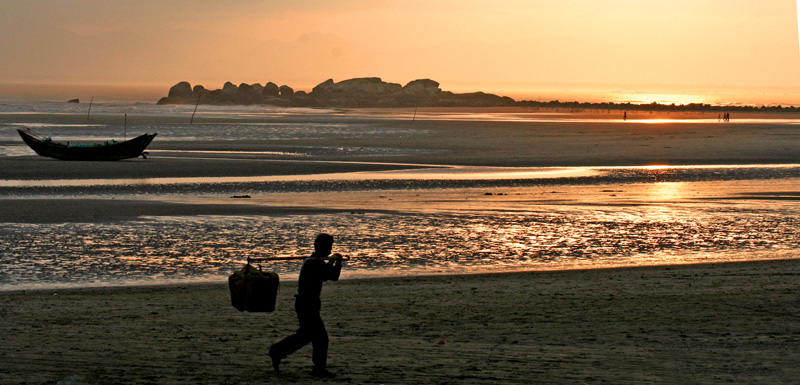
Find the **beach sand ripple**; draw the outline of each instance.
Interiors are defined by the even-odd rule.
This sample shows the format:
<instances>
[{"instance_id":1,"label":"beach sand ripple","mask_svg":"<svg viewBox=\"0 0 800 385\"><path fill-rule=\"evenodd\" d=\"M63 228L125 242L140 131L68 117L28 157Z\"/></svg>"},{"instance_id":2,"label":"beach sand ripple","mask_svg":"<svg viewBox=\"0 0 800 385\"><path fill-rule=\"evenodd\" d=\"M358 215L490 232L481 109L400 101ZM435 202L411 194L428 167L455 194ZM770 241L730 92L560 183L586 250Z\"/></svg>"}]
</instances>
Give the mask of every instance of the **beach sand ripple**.
<instances>
[{"instance_id":1,"label":"beach sand ripple","mask_svg":"<svg viewBox=\"0 0 800 385\"><path fill-rule=\"evenodd\" d=\"M322 311L331 338L329 368L340 375L331 383L442 384L531 383L554 384L595 383L736 384L793 383L800 374L800 339L795 331L800 327L796 285L800 261L766 261L728 264L437 277L417 277L347 280L325 286ZM273 374L265 348L293 330L297 323L292 308L293 282L281 285L276 313L240 313L231 306L227 288L221 284L0 293L0 383L39 384L75 377L79 384L290 383L312 383L310 349L304 349L282 362L282 375Z\"/></svg>"}]
</instances>

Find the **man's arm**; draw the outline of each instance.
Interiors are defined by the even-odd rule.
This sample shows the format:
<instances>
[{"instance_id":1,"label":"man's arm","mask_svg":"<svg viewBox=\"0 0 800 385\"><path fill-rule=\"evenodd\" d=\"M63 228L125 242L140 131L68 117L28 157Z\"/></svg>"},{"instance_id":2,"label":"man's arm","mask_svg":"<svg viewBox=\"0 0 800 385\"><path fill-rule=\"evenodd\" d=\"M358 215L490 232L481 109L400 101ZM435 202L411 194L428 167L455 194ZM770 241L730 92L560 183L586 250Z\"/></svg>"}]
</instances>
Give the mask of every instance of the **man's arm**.
<instances>
[{"instance_id":1,"label":"man's arm","mask_svg":"<svg viewBox=\"0 0 800 385\"><path fill-rule=\"evenodd\" d=\"M327 269L326 279L332 281L338 281L341 272L342 266L342 255L337 253L332 255L330 260L327 262L327 266L326 271Z\"/></svg>"}]
</instances>

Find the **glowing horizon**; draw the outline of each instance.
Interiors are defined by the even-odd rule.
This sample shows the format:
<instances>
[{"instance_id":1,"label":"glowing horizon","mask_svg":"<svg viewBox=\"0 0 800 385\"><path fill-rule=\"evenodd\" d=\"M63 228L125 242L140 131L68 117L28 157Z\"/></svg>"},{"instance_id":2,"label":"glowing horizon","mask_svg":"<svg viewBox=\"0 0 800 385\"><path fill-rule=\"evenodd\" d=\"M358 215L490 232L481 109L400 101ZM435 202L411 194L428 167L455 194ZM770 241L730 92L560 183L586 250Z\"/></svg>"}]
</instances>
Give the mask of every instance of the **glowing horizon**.
<instances>
[{"instance_id":1,"label":"glowing horizon","mask_svg":"<svg viewBox=\"0 0 800 385\"><path fill-rule=\"evenodd\" d=\"M330 77L337 81L360 77L380 77L387 82L404 83L426 77L440 82L443 89L456 92L482 91L515 97L551 99L578 91L671 96L663 102L698 97L737 103L800 103L800 46L797 1L653 0L641 3L628 0L589 1L501 0L490 5L478 0L405 1L322 0L309 3L284 3L271 0L249 0L226 5L210 0L180 0L164 3L89 0L54 2L44 0L0 1L0 83L39 84L171 85L183 80L217 89L226 81L251 84L271 81L307 91Z\"/></svg>"}]
</instances>

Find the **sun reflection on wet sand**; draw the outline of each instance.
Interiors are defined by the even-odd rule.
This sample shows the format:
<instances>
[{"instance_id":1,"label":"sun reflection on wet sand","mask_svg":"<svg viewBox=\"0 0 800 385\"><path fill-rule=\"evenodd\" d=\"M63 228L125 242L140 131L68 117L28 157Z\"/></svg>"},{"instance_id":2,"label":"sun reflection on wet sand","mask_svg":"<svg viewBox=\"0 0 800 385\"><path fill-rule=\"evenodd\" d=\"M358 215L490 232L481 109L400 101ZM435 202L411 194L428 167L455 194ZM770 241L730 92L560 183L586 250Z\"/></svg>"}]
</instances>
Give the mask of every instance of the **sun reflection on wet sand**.
<instances>
[{"instance_id":1,"label":"sun reflection on wet sand","mask_svg":"<svg viewBox=\"0 0 800 385\"><path fill-rule=\"evenodd\" d=\"M338 249L354 258L348 262L348 276L460 273L523 270L543 270L776 258L794 258L800 242L795 233L800 221L800 208L794 200L741 200L765 191L797 191L793 181L737 181L577 186L549 186L484 189L479 188L414 191L379 191L269 194L254 198L253 204L315 205L348 209L338 214L270 216L223 216L147 217L114 223L0 224L0 246L4 251L0 265L0 289L18 288L27 285L85 283L99 284L150 283L156 278L168 281L197 281L224 278L250 255L307 255L311 252L310 243L317 232L336 232ZM267 265L291 280L296 274L296 266L289 263ZM371 208L394 211L373 212Z\"/></svg>"},{"instance_id":2,"label":"sun reflection on wet sand","mask_svg":"<svg viewBox=\"0 0 800 385\"><path fill-rule=\"evenodd\" d=\"M651 185L649 193L653 201L675 201L687 198L683 189L685 182L659 182Z\"/></svg>"},{"instance_id":3,"label":"sun reflection on wet sand","mask_svg":"<svg viewBox=\"0 0 800 385\"><path fill-rule=\"evenodd\" d=\"M208 184L297 181L327 181L344 180L349 181L372 180L483 180L506 179L538 179L582 177L600 175L600 171L585 167L573 168L480 167L435 165L427 165L432 167L409 170L316 174L302 175L282 175L260 176L224 177L145 178L139 179L126 178L110 179L12 180L0 180L0 187L37 187L146 185L194 184L203 183ZM422 167L426 165L396 164L400 166L409 166ZM365 162L339 162L349 163L372 164ZM384 165L392 165L387 163L373 163ZM319 161L318 163L335 163Z\"/></svg>"}]
</instances>

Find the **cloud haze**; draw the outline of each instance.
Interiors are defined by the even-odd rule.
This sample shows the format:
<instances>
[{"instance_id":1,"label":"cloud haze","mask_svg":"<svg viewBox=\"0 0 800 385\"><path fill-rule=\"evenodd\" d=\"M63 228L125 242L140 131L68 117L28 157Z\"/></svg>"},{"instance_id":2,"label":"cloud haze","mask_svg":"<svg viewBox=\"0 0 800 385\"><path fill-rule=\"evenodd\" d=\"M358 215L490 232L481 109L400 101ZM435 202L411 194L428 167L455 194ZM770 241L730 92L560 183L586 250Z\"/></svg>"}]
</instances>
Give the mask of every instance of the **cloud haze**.
<instances>
[{"instance_id":1,"label":"cloud haze","mask_svg":"<svg viewBox=\"0 0 800 385\"><path fill-rule=\"evenodd\" d=\"M27 1L0 0L0 82L136 84L170 84L183 80L219 87L226 80L237 82L276 82L310 87L330 77L337 79L375 75L400 84L421 77L433 78L453 88L534 88L549 84L604 85L792 87L800 87L800 61L796 5L794 0L759 1L747 0L664 0L460 1L236 1L121 1L117 0Z\"/></svg>"}]
</instances>

